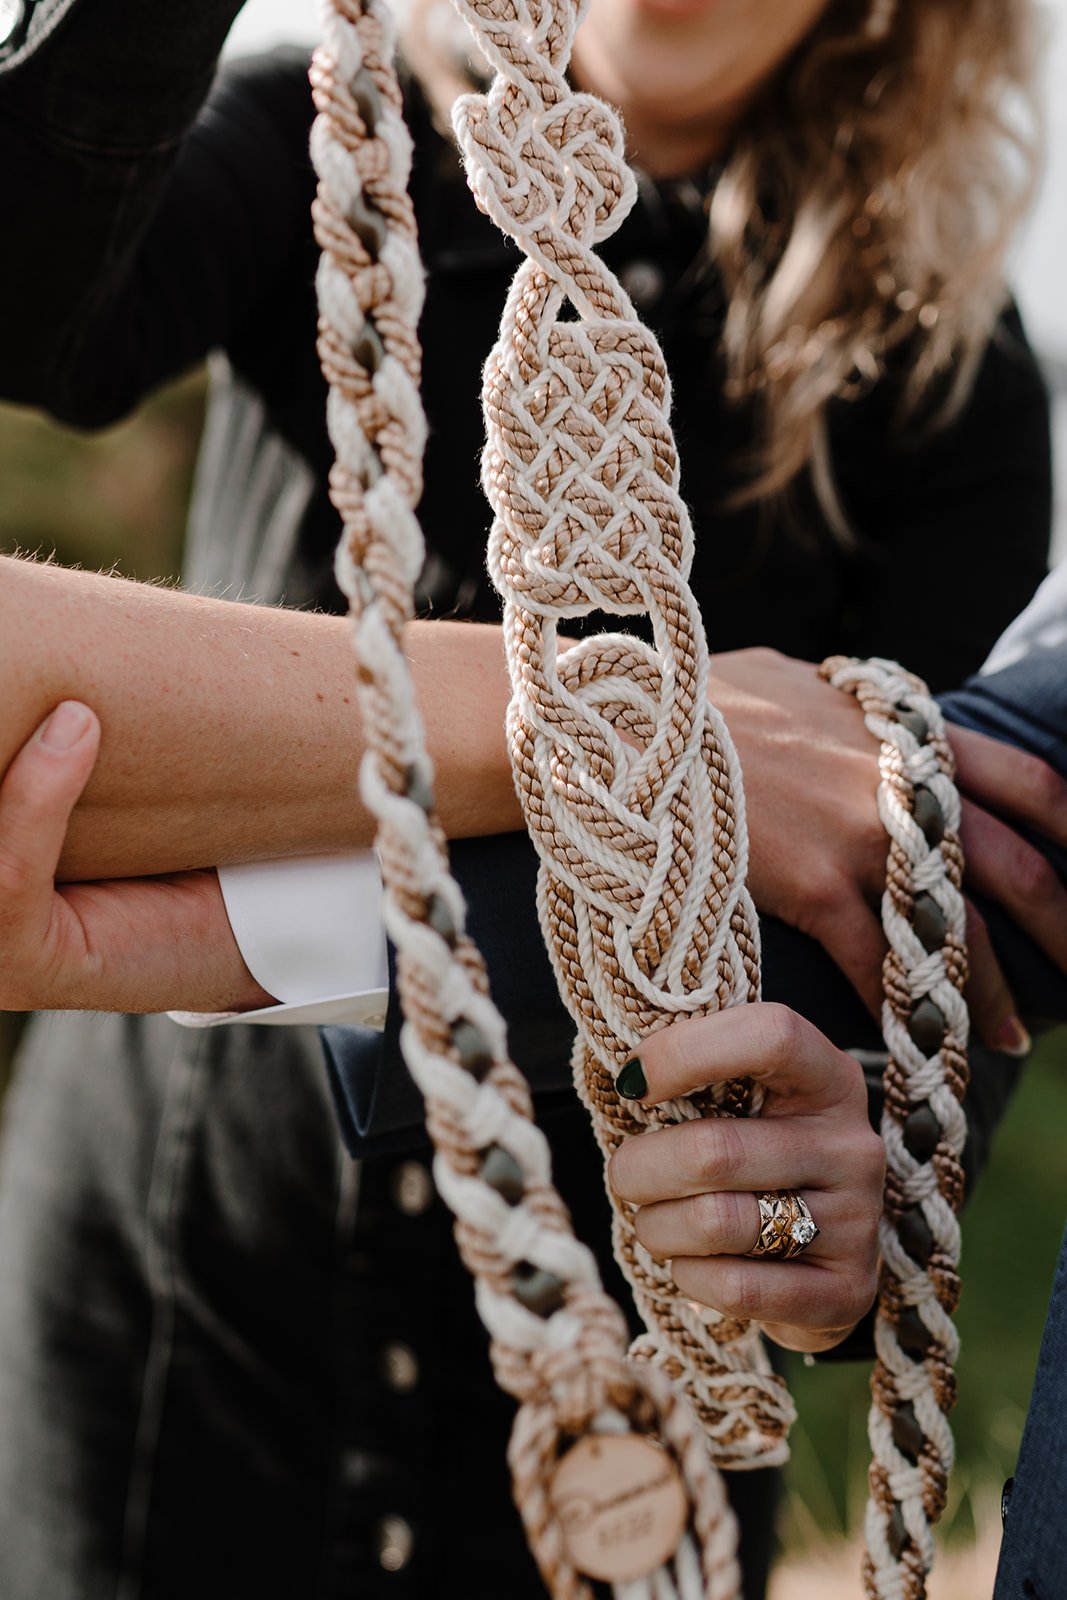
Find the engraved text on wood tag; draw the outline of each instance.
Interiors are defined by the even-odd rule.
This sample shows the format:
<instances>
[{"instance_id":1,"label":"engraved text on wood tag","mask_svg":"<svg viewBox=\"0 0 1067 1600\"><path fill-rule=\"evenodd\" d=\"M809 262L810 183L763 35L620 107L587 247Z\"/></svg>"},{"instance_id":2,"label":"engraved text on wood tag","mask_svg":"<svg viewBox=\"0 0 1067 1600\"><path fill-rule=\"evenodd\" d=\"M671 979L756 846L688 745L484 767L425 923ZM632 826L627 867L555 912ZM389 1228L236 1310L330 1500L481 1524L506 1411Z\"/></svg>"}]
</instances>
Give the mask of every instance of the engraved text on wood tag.
<instances>
[{"instance_id":1,"label":"engraved text on wood tag","mask_svg":"<svg viewBox=\"0 0 1067 1600\"><path fill-rule=\"evenodd\" d=\"M570 1449L555 1468L549 1496L561 1526L566 1555L576 1569L591 1578L609 1582L626 1582L648 1575L672 1556L680 1542L688 1520L688 1497L677 1466L665 1450L646 1436L630 1433L585 1435Z\"/></svg>"}]
</instances>

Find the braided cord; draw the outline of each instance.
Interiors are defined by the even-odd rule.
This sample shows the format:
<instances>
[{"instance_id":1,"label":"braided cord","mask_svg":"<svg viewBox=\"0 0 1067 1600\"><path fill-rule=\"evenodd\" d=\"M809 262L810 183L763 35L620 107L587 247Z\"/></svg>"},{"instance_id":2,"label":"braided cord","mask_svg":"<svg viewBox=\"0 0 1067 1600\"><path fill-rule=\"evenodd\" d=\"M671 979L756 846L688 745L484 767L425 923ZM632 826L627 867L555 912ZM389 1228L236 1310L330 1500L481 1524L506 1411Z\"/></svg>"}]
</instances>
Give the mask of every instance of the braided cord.
<instances>
[{"instance_id":1,"label":"braided cord","mask_svg":"<svg viewBox=\"0 0 1067 1600\"><path fill-rule=\"evenodd\" d=\"M401 1041L407 1064L426 1099L438 1189L455 1214L458 1247L475 1280L478 1309L491 1334L496 1378L522 1403L509 1452L517 1498L533 1551L552 1594L591 1600L592 1590L570 1561L549 1492L552 1473L565 1447L584 1432L622 1427L658 1438L680 1472L689 1500L688 1524L676 1553L648 1579L625 1585L626 1600L735 1600L738 1590L735 1526L696 1417L659 1371L627 1362L625 1319L601 1289L593 1256L576 1238L550 1178L548 1145L534 1124L528 1086L508 1058L504 1023L489 997L483 962L464 930L465 905L450 872L403 638L424 548L414 509L420 493L424 423L418 392L420 353L415 331L424 289L407 184L411 149L394 72L392 20L382 0L323 0L323 39L310 74L317 111L311 151L320 182L313 215L319 244L320 357L329 383L328 425L337 456L329 487L345 526L337 557L337 580L349 600L367 750L361 772L362 793L377 819L388 931L393 939L406 1018Z\"/></svg>"},{"instance_id":2,"label":"braided cord","mask_svg":"<svg viewBox=\"0 0 1067 1600\"><path fill-rule=\"evenodd\" d=\"M865 1588L872 1600L922 1600L935 1554L931 1526L943 1512L954 1449L947 1415L955 1401L958 1335L951 1318L959 1299L959 1210L963 1193L962 1152L967 1128L961 1103L967 1084L968 1015L962 992L967 973L959 797L953 781L954 762L939 708L921 681L891 662L832 659L822 665L823 677L858 700L870 731L880 742L879 812L890 841L882 920L890 947L885 961L883 1027L888 1050L882 1132L887 1154L887 1179L880 1239L882 1256L869 1430L872 1452L866 1525Z\"/></svg>"},{"instance_id":3,"label":"braided cord","mask_svg":"<svg viewBox=\"0 0 1067 1600\"><path fill-rule=\"evenodd\" d=\"M688 581L693 536L680 498L663 357L591 247L617 227L634 193L615 116L564 81L576 14L566 1L519 10L508 0L484 0L484 14L457 0L498 74L489 95L459 102L456 123L477 200L526 249L484 379L489 433L483 476L495 513L490 566L505 597L505 634L515 690L508 729L523 806L542 859L538 900L560 986L580 1027L574 1067L604 1151L649 1122L759 1109L747 1083L647 1113L618 1101L612 1078L642 1036L676 1016L757 996L756 920L744 888L745 836L737 756L706 696L707 649ZM530 1544L554 1595L592 1594L571 1563L550 1496L551 1474L568 1444L585 1432L624 1427L659 1438L681 1470L690 1500L689 1529L664 1568L625 1589L628 1600L736 1596L735 1528L695 1419L668 1379L693 1399L717 1459L737 1467L781 1459L791 1406L748 1327L681 1301L669 1277L636 1243L627 1207L616 1210L615 1245L652 1329L624 1362L625 1329L550 1182L548 1153L464 923L463 897L451 877L403 640L424 548L416 519L424 425L418 391L422 279L407 185L411 151L393 71L391 22L383 0L324 0L324 42L313 62L321 360L330 385L328 424L337 455L330 491L345 523L336 572L350 603L367 749L360 782L378 822L388 929L397 949L405 1058L426 1099L438 1187L457 1217L456 1236L490 1334L497 1380L522 1402L509 1456ZM952 1399L963 1083L966 1071L958 806L937 711L918 683L886 665L828 664L829 676L858 696L883 747L880 807L892 840L885 917L892 950L886 969L888 1178L866 1576L869 1595L920 1600L952 1447L945 1416ZM597 609L650 617L655 651L626 636L603 636L560 654L556 622Z\"/></svg>"},{"instance_id":4,"label":"braided cord","mask_svg":"<svg viewBox=\"0 0 1067 1600\"><path fill-rule=\"evenodd\" d=\"M750 1084L736 1084L649 1112L619 1100L613 1078L644 1036L678 1017L753 999L758 995L757 921L744 885L747 864L741 778L733 742L707 698L708 661L703 626L688 580L694 535L678 490L678 457L669 421L670 385L661 350L594 247L618 227L636 196L617 114L590 95L574 92L565 78L577 18L574 0L455 0L496 76L487 94L462 96L453 110L454 124L476 202L527 255L514 278L483 380L487 438L481 476L494 513L488 564L505 603L505 638L513 688L508 733L525 818L541 858L537 903L560 988L578 1027L574 1072L605 1156L641 1128L694 1116L758 1109ZM782 1460L793 1407L753 1328L688 1301L634 1237L633 1209L613 1197L615 1250L650 1330L633 1348L680 1383L699 1412L719 1464L754 1466ZM557 623L598 611L649 619L655 648L627 635L600 635L560 653Z\"/></svg>"}]
</instances>

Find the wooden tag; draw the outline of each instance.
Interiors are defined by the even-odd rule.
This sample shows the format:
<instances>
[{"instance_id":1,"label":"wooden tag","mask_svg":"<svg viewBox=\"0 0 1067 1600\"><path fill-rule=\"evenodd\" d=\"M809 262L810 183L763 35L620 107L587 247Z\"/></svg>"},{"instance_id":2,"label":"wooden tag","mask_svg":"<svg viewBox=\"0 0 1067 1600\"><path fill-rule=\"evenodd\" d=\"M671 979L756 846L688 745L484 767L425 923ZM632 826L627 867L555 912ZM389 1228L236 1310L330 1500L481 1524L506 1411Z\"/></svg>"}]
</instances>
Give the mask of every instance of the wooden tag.
<instances>
[{"instance_id":1,"label":"wooden tag","mask_svg":"<svg viewBox=\"0 0 1067 1600\"><path fill-rule=\"evenodd\" d=\"M688 1520L688 1496L677 1465L662 1447L646 1437L632 1433L585 1435L559 1461L548 1494L561 1526L566 1556L583 1575L607 1582L625 1582L647 1576L671 1557L679 1545Z\"/></svg>"}]
</instances>

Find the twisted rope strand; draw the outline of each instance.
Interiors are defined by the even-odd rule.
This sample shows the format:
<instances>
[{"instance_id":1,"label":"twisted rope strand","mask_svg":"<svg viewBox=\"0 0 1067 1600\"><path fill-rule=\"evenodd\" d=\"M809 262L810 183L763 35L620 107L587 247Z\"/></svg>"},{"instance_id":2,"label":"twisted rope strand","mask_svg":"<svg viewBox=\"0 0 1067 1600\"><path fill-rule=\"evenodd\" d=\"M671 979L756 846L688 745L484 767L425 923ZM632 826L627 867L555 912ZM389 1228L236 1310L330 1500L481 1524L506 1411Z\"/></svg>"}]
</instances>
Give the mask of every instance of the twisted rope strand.
<instances>
[{"instance_id":1,"label":"twisted rope strand","mask_svg":"<svg viewBox=\"0 0 1067 1600\"><path fill-rule=\"evenodd\" d=\"M882 1256L869 1429L872 1449L864 1585L871 1600L923 1600L935 1554L931 1528L943 1511L955 1447L946 1415L954 1403L958 1336L951 1318L958 1302L960 1236L957 1215L963 1196L962 1152L967 1129L961 1102L967 1085L968 1012L961 993L967 977L959 797L953 782L954 762L939 708L920 680L890 662L831 659L820 670L830 683L858 698L870 731L880 742L879 812L891 842L882 920L890 947L885 961L883 1027L889 1055L882 1131L887 1157L885 1204L880 1234Z\"/></svg>"},{"instance_id":2,"label":"twisted rope strand","mask_svg":"<svg viewBox=\"0 0 1067 1600\"><path fill-rule=\"evenodd\" d=\"M738 1592L735 1525L694 1416L657 1373L625 1362L625 1323L600 1286L592 1254L576 1240L550 1177L547 1143L533 1123L529 1089L508 1058L504 1023L489 998L484 965L465 932L462 896L450 873L403 638L424 549L414 510L420 491L424 426L418 392L420 355L415 329L422 300L422 277L407 186L411 151L394 72L392 23L383 0L324 0L322 45L313 59L312 82L317 111L311 150L320 182L313 219L323 254L319 275L320 355L330 389L328 423L337 458L329 486L345 526L337 558L337 580L349 600L367 747L361 773L363 795L376 816L386 896L386 925L395 945L406 1019L401 1041L408 1066L426 1098L438 1189L455 1214L457 1243L476 1282L477 1307L490 1332L496 1377L522 1403L510 1451L516 1490L534 1553L553 1594L591 1600L592 1590L570 1562L547 1490L566 1445L611 1415L660 1440L680 1470L690 1503L689 1527L675 1556L637 1589L651 1600L734 1600Z\"/></svg>"},{"instance_id":3,"label":"twisted rope strand","mask_svg":"<svg viewBox=\"0 0 1067 1600\"><path fill-rule=\"evenodd\" d=\"M663 357L590 247L617 226L634 193L616 118L563 80L576 18L567 2L459 4L499 72L488 97L461 100L456 118L477 200L526 250L485 377L489 438L483 476L496 513L490 565L505 595L505 633L515 686L508 727L523 801L542 859L538 901L561 987L580 1025L574 1067L605 1152L638 1127L679 1117L759 1109L748 1083L649 1112L618 1102L613 1074L642 1036L674 1015L754 998L759 978L756 921L744 888L745 836L737 755L706 697L707 649L688 581L693 535L679 498ZM450 876L402 637L424 551L416 517L424 427L418 393L422 281L406 184L411 154L391 62L392 28L382 0L324 0L325 42L314 63L321 358L330 386L328 422L338 457L330 488L345 525L336 568L351 608L368 749L361 784L378 821L389 931L397 948L405 1057L426 1097L437 1175L489 1331L498 1381L522 1402L509 1455L530 1543L553 1594L587 1598L551 1504L550 1478L572 1440L618 1427L656 1436L680 1468L690 1499L689 1529L665 1567L615 1589L621 1600L735 1600L735 1529L702 1435L669 1378L692 1394L718 1459L739 1466L779 1458L790 1409L749 1328L680 1299L667 1273L637 1245L628 1208L616 1212L615 1245L653 1328L624 1362L624 1327L550 1182L547 1145L532 1122L529 1090L507 1057L504 1024L488 996L484 965L465 934L463 898ZM874 1457L865 1577L870 1595L920 1600L932 1554L928 1524L940 1511L951 1450L952 1362L966 1035L958 809L938 714L918 683L887 664L828 664L828 674L859 697L883 745L880 808L892 841L885 918L892 949L886 968L888 1214L871 1431ZM556 619L596 609L649 615L657 650L611 635L558 656ZM558 320L568 299L580 321Z\"/></svg>"},{"instance_id":4,"label":"twisted rope strand","mask_svg":"<svg viewBox=\"0 0 1067 1600\"><path fill-rule=\"evenodd\" d=\"M571 0L455 0L497 75L487 94L462 96L453 110L454 125L476 202L524 251L483 376L487 434L482 481L495 514L489 549L490 572L504 599L505 635L513 690L507 726L525 817L540 855L538 909L560 987L579 1029L573 1070L605 1157L635 1130L689 1116L759 1109L750 1085L737 1085L650 1112L619 1102L613 1079L643 1037L677 1017L757 998L758 926L744 883L747 861L740 770L729 734L707 698L708 661L702 621L688 582L694 535L678 490L678 458L669 422L670 383L660 348L594 247L618 227L637 194L617 114L565 81L578 10ZM689 1302L633 1236L633 1209L613 1198L616 1252L650 1330L632 1353L669 1371L693 1401L720 1464L752 1466L783 1460L792 1405L753 1328ZM649 618L655 649L630 636L603 635L559 654L557 622L597 610Z\"/></svg>"}]
</instances>

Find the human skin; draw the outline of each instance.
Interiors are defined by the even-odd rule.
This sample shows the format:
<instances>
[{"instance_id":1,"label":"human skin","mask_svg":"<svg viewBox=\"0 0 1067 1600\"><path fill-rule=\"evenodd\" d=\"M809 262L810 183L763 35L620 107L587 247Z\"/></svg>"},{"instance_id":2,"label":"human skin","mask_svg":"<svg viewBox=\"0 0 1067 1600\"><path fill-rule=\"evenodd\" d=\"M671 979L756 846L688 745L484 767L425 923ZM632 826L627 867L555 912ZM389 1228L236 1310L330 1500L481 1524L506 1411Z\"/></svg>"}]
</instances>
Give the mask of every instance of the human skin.
<instances>
[{"instance_id":1,"label":"human skin","mask_svg":"<svg viewBox=\"0 0 1067 1600\"><path fill-rule=\"evenodd\" d=\"M342 619L238 604L0 557L0 673L7 687L0 730L0 931L0 1005L9 1009L80 1007L139 1011L244 1009L264 1002L233 941L212 867L273 856L350 850L372 843L372 821L356 790L362 738L347 625ZM854 701L819 681L812 667L764 649L717 656L710 691L733 733L746 777L751 889L757 905L818 938L877 1014L884 940L875 911L884 881L886 844L874 800L878 780L876 750ZM411 665L435 771L442 824L450 837L486 835L522 827L503 731L509 688L498 626L430 622L409 628ZM1041 857L994 813L1002 811L1067 843L1067 785L1038 760L961 730L954 735L963 778L975 792L963 818L971 875L1067 969L1067 897ZM1025 1043L1010 1030L1015 1008L978 919L973 919L971 996L980 1035L1004 1049ZM34 733L55 706L69 700L93 705L78 738L58 752Z\"/></svg>"},{"instance_id":2,"label":"human skin","mask_svg":"<svg viewBox=\"0 0 1067 1600\"><path fill-rule=\"evenodd\" d=\"M170 872L305 851L315 853L371 844L374 826L355 789L362 741L348 623L336 617L244 605L13 558L0 558L0 664L6 691L0 725L0 771L58 702L71 698L92 704L105 730L97 769L72 820L59 871L64 880ZM409 651L434 766L447 777L438 795L443 824L451 837L491 833L522 825L502 738L485 739L486 726L501 726L508 693L499 627L428 621L408 629Z\"/></svg>"},{"instance_id":3,"label":"human skin","mask_svg":"<svg viewBox=\"0 0 1067 1600\"><path fill-rule=\"evenodd\" d=\"M673 1024L642 1040L640 1058L648 1088L639 1102L647 1107L740 1076L752 1076L765 1092L759 1118L703 1118L653 1130L625 1141L609 1160L606 1177L616 1194L636 1207L635 1234L654 1258L670 1263L670 1272L684 1295L731 1315L758 1321L772 1339L790 1349L814 1352L835 1346L866 1313L874 1299L885 1164L884 1146L869 1124L864 1076L855 1058L835 1049L813 1025L783 1005L755 1004ZM747 1257L759 1235L758 1193L780 1189L800 1192L821 1232L793 1262Z\"/></svg>"},{"instance_id":4,"label":"human skin","mask_svg":"<svg viewBox=\"0 0 1067 1600\"><path fill-rule=\"evenodd\" d=\"M826 0L653 0L591 0L574 44L572 64L576 82L620 108L631 157L655 177L694 171L723 148L754 98L826 11Z\"/></svg>"},{"instance_id":5,"label":"human skin","mask_svg":"<svg viewBox=\"0 0 1067 1600\"><path fill-rule=\"evenodd\" d=\"M0 574L11 607L0 649L10 654L9 697L0 733L0 764L6 764L52 707L71 697L93 704L105 729L99 764L74 814L58 868L62 880L159 873L295 852L325 851L370 843L370 820L353 791L361 741L344 623L279 612L233 616L220 601L185 601L156 589L137 596L106 589L106 579L5 565ZM732 666L722 657L713 697L727 717L744 761L753 847L752 887L762 910L777 912L818 937L875 1010L883 940L874 912L882 871L882 836L872 809L873 755L853 706L846 715L832 690L802 686L804 699L823 697L791 732L788 698L745 689L744 651ZM632 154L656 174L687 171L719 150L752 101L826 9L823 0L592 0L575 42L577 79L621 108ZM422 621L408 629L412 666L436 770L442 821L450 835L489 833L522 825L500 732L507 687L498 630ZM1021 913L1039 916L1057 959L1065 959L1054 923L1055 887L1046 894L1036 851L1020 875L1010 841L983 822L978 844L997 894L1036 884ZM982 1036L997 1043L1015 1008L979 924L972 926L975 1018ZM770 769L801 751L810 804L806 837L794 839L799 795ZM244 965L231 959L216 969L231 973L233 1005L254 1004ZM211 903L218 941L228 938L216 887L202 881L197 913ZM160 984L136 994L123 984L124 1004L142 1010L159 1005ZM77 1003L113 1004L112 990L100 982ZM26 972L27 1004L56 1004ZM815 730L830 723L840 730L829 742Z\"/></svg>"}]
</instances>

